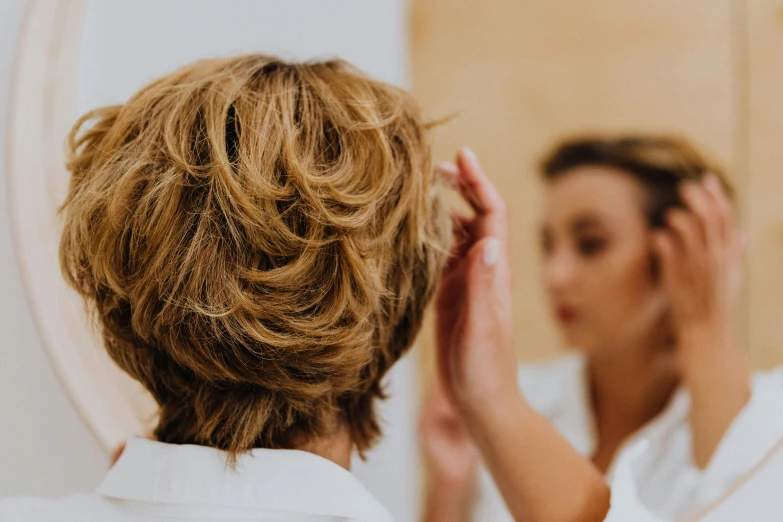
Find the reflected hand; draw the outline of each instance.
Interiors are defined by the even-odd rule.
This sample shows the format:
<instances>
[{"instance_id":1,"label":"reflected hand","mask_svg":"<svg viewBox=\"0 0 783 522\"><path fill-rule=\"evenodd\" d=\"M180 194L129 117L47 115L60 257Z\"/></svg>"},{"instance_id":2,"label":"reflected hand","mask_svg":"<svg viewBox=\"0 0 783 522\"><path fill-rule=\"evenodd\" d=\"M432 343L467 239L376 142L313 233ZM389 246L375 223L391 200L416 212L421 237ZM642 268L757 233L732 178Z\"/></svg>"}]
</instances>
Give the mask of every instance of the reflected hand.
<instances>
[{"instance_id":1,"label":"reflected hand","mask_svg":"<svg viewBox=\"0 0 783 522\"><path fill-rule=\"evenodd\" d=\"M660 260L662 284L669 298L674 326L679 341L697 335L701 337L709 336L713 342L731 343L735 310L741 279L742 237L733 222L731 207L715 176L708 176L703 183L690 182L683 185L681 194L688 210L670 210L666 215L667 228L657 233L655 241ZM686 361L692 356L700 354L682 354ZM681 349L691 349L689 345Z\"/></svg>"},{"instance_id":2,"label":"reflected hand","mask_svg":"<svg viewBox=\"0 0 783 522\"><path fill-rule=\"evenodd\" d=\"M749 372L745 361L734 339L734 314L741 278L742 239L732 220L731 209L716 177L710 176L702 183L689 183L683 186L681 194L688 210L671 210L667 215L667 230L658 232L655 241L660 260L662 284L669 297L676 339L676 351L685 385L689 388L692 404L690 418L692 433L694 463L701 468L706 467L728 427L750 398Z\"/></svg>"}]
</instances>

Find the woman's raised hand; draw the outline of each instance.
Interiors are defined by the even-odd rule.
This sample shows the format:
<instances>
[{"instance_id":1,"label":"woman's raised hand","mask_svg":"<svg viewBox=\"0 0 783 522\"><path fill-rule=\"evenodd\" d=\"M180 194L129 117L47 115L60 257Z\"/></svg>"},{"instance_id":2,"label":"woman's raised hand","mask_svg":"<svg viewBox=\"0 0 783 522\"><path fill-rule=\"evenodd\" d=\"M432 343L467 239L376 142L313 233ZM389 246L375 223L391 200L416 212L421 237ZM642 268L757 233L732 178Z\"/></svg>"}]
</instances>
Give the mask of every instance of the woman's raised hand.
<instances>
[{"instance_id":1,"label":"woman's raised hand","mask_svg":"<svg viewBox=\"0 0 783 522\"><path fill-rule=\"evenodd\" d=\"M747 402L750 396L749 373L734 334L736 306L741 280L741 264L744 241L733 220L731 207L716 176L709 175L702 183L688 182L681 187L681 196L687 208L667 211L666 228L656 233L655 244L659 260L662 285L668 296L676 343L676 351L685 385L689 388L692 401L691 423L693 434L693 458L698 467L705 467L732 421Z\"/></svg>"},{"instance_id":2,"label":"woman's raised hand","mask_svg":"<svg viewBox=\"0 0 783 522\"><path fill-rule=\"evenodd\" d=\"M666 228L657 233L656 246L659 254L662 283L669 297L675 329L678 334L690 334L695 331L729 335L733 327L736 304L741 278L741 265L743 246L741 233L734 224L731 207L716 177L710 174L703 183L687 182L682 185L681 196L687 208L669 210L666 216Z\"/></svg>"},{"instance_id":3,"label":"woman's raised hand","mask_svg":"<svg viewBox=\"0 0 783 522\"><path fill-rule=\"evenodd\" d=\"M609 491L598 470L578 453L546 420L532 410L521 395L517 383L517 362L512 341L511 276L508 254L508 223L505 204L481 168L474 154L465 148L457 156L456 165L442 164L439 170L453 176L460 193L472 209L472 216L453 215L457 241L436 302L438 376L444 388L444 396L454 404L464 427L472 438L515 520L531 522L603 521L609 506ZM430 507L444 506L444 502L433 502ZM439 512L430 508L429 514Z\"/></svg>"},{"instance_id":4,"label":"woman's raised hand","mask_svg":"<svg viewBox=\"0 0 783 522\"><path fill-rule=\"evenodd\" d=\"M447 395L463 413L469 415L482 412L510 396L517 394L516 369L517 364L512 342L511 279L508 255L508 221L504 202L481 168L475 155L467 148L457 153L456 164L445 163L438 166L440 171L453 177L456 186L472 211L472 215L456 214L452 216L456 240L436 302L437 355L439 375Z\"/></svg>"}]
</instances>

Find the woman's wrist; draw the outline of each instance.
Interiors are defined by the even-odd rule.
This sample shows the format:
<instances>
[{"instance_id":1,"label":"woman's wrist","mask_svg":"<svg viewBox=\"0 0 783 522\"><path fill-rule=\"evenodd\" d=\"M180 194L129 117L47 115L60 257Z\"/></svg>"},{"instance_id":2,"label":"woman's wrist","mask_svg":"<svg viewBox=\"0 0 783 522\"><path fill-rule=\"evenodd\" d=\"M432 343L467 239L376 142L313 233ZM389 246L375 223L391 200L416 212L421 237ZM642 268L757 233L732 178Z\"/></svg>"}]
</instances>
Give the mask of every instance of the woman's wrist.
<instances>
[{"instance_id":1,"label":"woman's wrist","mask_svg":"<svg viewBox=\"0 0 783 522\"><path fill-rule=\"evenodd\" d=\"M683 381L689 391L691 402L690 422L692 430L693 458L696 466L703 469L707 466L726 431L750 398L750 374L747 364L731 330L726 323L712 328L693 328L680 332L678 340L678 355L680 359Z\"/></svg>"},{"instance_id":2,"label":"woman's wrist","mask_svg":"<svg viewBox=\"0 0 783 522\"><path fill-rule=\"evenodd\" d=\"M427 487L428 495L437 499L446 500L451 503L458 502L462 499L466 498L472 498L475 493L477 485L477 472L473 471L470 475L459 477L447 474L431 473L428 478L428 485Z\"/></svg>"},{"instance_id":3,"label":"woman's wrist","mask_svg":"<svg viewBox=\"0 0 783 522\"><path fill-rule=\"evenodd\" d=\"M724 324L711 327L701 326L682 330L678 337L678 354L683 382L688 388L694 404L711 403L717 399L740 406L746 403L750 395L750 373L747 362L740 348L730 325Z\"/></svg>"},{"instance_id":4,"label":"woman's wrist","mask_svg":"<svg viewBox=\"0 0 783 522\"><path fill-rule=\"evenodd\" d=\"M470 466L452 466L450 467L438 466L433 463L427 463L426 483L428 491L440 498L451 498L460 497L470 493L475 489L477 480L478 456Z\"/></svg>"},{"instance_id":5,"label":"woman's wrist","mask_svg":"<svg viewBox=\"0 0 783 522\"><path fill-rule=\"evenodd\" d=\"M472 514L477 495L477 481L475 474L468 480L462 481L454 481L452 477L444 477L430 476L429 482L426 492L424 522L431 522L441 521L468 522L472 519Z\"/></svg>"},{"instance_id":6,"label":"woman's wrist","mask_svg":"<svg viewBox=\"0 0 783 522\"><path fill-rule=\"evenodd\" d=\"M515 386L514 389L498 394L493 398L470 404L463 408L462 414L465 419L465 424L477 445L481 446L483 442L490 440L510 430L516 430L520 425L525 426L525 417L532 413L532 409Z\"/></svg>"},{"instance_id":7,"label":"woman's wrist","mask_svg":"<svg viewBox=\"0 0 783 522\"><path fill-rule=\"evenodd\" d=\"M698 381L706 377L709 378L711 372L724 369L735 364L742 359L742 354L738 347L732 326L726 322L715 321L688 325L678 329L677 336L677 355L680 365L683 378L686 382L693 381Z\"/></svg>"}]
</instances>

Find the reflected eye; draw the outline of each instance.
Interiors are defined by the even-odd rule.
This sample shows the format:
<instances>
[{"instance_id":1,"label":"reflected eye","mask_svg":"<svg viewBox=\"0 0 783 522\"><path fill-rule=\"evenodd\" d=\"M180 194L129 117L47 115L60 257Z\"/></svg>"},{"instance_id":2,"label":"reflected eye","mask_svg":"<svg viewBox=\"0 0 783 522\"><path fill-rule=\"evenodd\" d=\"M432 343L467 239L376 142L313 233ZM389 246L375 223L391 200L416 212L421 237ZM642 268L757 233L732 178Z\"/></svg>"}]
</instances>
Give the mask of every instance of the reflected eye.
<instances>
[{"instance_id":1,"label":"reflected eye","mask_svg":"<svg viewBox=\"0 0 783 522\"><path fill-rule=\"evenodd\" d=\"M578 240L577 245L580 254L586 257L592 257L602 252L605 249L607 241L603 238L597 237L586 237Z\"/></svg>"}]
</instances>

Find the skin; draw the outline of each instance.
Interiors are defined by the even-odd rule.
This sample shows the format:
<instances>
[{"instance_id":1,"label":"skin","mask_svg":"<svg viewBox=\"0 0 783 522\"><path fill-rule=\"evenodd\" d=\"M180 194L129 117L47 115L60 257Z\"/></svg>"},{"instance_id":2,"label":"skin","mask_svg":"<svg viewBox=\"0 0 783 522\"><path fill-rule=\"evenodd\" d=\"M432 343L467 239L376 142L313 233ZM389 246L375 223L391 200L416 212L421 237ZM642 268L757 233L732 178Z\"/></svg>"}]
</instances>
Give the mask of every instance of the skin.
<instances>
[{"instance_id":1,"label":"skin","mask_svg":"<svg viewBox=\"0 0 783 522\"><path fill-rule=\"evenodd\" d=\"M561 333L567 346L579 347L587 356L598 442L593 461L603 472L607 471L618 448L629 436L655 417L665 406L679 382L677 362L667 318L667 296L655 276L653 244L655 231L650 228L642 211L643 189L636 180L620 171L601 167L583 167L570 172L548 183L542 231L543 268L544 280Z\"/></svg>"},{"instance_id":2,"label":"skin","mask_svg":"<svg viewBox=\"0 0 783 522\"><path fill-rule=\"evenodd\" d=\"M597 469L574 450L551 425L531 408L520 394L516 382L516 362L512 336L511 273L508 255L508 221L504 203L471 152L463 149L458 155L456 165L442 165L441 170L454 176L456 186L474 211L472 216L453 216L458 238L435 305L440 405L432 410L438 412L435 422L422 421L421 431L434 436L447 435L453 448L471 449L471 442L480 453L515 519L522 521L603 521L609 506L609 491ZM438 479L445 479L461 466L448 466L452 456L434 467L424 516L426 520L459 520L468 516L463 499L451 494ZM446 402L456 414L457 423L445 423ZM430 461L438 460L444 453L430 453ZM465 488L450 490L463 495ZM450 428L439 432L438 427Z\"/></svg>"},{"instance_id":3,"label":"skin","mask_svg":"<svg viewBox=\"0 0 783 522\"><path fill-rule=\"evenodd\" d=\"M557 323L566 345L581 348L590 357L614 356L616 351L627 351L627 342L644 336L655 329L665 307L665 296L652 276L651 231L641 210L642 190L633 178L610 169L592 167L578 169L548 184L542 230L543 275L555 318L559 320L558 310L570 315Z\"/></svg>"},{"instance_id":4,"label":"skin","mask_svg":"<svg viewBox=\"0 0 783 522\"><path fill-rule=\"evenodd\" d=\"M715 177L708 177L701 183L687 183L680 188L688 210L671 210L666 216L666 228L650 229L643 213L644 189L631 175L611 168L586 167L572 170L548 184L542 232L545 283L566 344L582 348L587 356L595 419L599 444L592 458L597 469L606 472L621 444L663 410L678 385L688 387L692 400L693 461L698 467L705 467L729 425L749 399L749 374L734 334L735 305L740 281L741 237L733 222L730 206ZM428 405L421 419L421 433L429 463L431 503L456 503L457 497L448 498L448 491L460 492L460 499L471 498L468 492L475 487L475 462L468 458L475 444L480 446L459 406L434 408ZM429 449L440 444L443 433L437 429L449 418L463 420L462 439L451 433L451 462L462 462L463 482L453 473L447 479L443 473L442 461ZM439 510L429 505L423 520L470 520L469 508L440 519L429 515ZM518 451L525 437L521 436L507 448L506 458ZM514 501L515 492L500 488L504 498ZM497 369L497 376L504 375L507 369ZM499 486L498 473L490 468ZM486 378L495 388L497 380ZM508 368L517 367L509 358Z\"/></svg>"}]
</instances>

